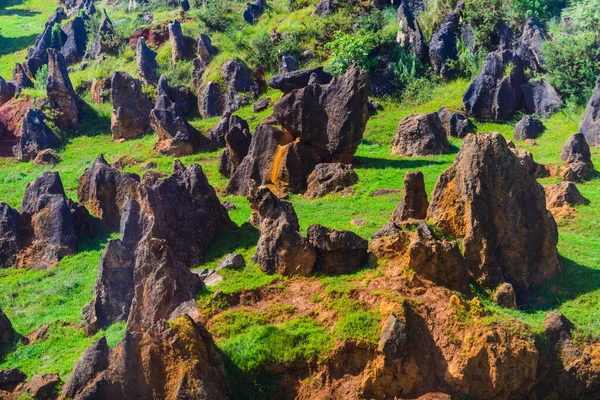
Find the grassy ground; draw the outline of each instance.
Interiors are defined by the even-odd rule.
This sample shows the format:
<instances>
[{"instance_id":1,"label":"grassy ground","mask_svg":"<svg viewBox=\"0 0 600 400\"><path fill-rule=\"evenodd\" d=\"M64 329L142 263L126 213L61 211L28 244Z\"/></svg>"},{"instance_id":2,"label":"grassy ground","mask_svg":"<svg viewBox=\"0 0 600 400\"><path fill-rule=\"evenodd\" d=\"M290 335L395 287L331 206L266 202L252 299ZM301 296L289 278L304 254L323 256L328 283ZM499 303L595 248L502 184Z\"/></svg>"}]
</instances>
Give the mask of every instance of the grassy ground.
<instances>
[{"instance_id":1,"label":"grassy ground","mask_svg":"<svg viewBox=\"0 0 600 400\"><path fill-rule=\"evenodd\" d=\"M251 260L258 237L257 229L245 224L251 214L245 197L220 196L238 206L230 215L240 229L224 232L209 251L201 268L214 267L225 254L235 251L244 255L248 265L244 270L223 272L224 282L199 294L197 299L208 313L220 313L209 326L233 371L247 372L268 364L321 356L331 349L335 341L353 339L372 343L377 342L381 315L350 296L352 289L379 273L376 267L368 267L355 273L336 277L313 277L306 281L323 287L323 292L312 299L336 316L330 324L320 324L313 318L285 305L258 310L240 309L229 311L224 297L268 288L283 291L299 279L265 275ZM108 236L82 244L77 255L65 258L54 270L46 271L0 269L0 306L8 315L19 334L25 335L47 323L51 325L48 341L27 346L20 344L4 350L5 357L0 360L0 369L17 367L29 374L57 372L65 379L82 351L99 335L106 334L113 346L123 333L124 325L118 324L92 338L85 338L80 328L81 310L91 299L100 256ZM460 146L460 140L451 139L452 153L443 156L409 158L391 155L391 142L398 122L407 114L436 111L442 106L458 109L469 81L457 80L423 94L428 100L418 104L381 100L385 110L371 117L363 140L357 151L355 169L360 178L353 196L329 195L321 199L309 200L297 195L289 196L299 217L302 231L315 222L337 229L352 230L367 239L386 222L401 195L372 197L370 193L379 188L402 188L405 171L420 170L424 173L427 191L431 193L440 173L450 166ZM589 204L576 207L579 217L559 222L559 250L564 267L562 274L539 289L529 303L516 310L501 309L490 302L489 293L480 292L484 305L492 311L489 321L511 318L522 321L539 333L547 310L560 310L574 323L580 335L600 338L600 230L600 177L578 186ZM77 179L101 152L111 162L125 155L140 161L126 170L141 174L144 162L155 161L162 172L171 171L173 159L156 154L152 149L156 139L154 134L123 143L113 143L110 134L110 105L94 105L84 96L82 123L75 132L65 134L63 147L58 150L63 161L52 169L0 158L0 200L19 208L26 184L48 169L60 172L68 196L76 200ZM237 13L229 29L211 36L220 53L207 72L207 79L219 80L218 63L236 56L252 58L253 49L250 38L268 34L273 27L299 36L304 47L314 49L319 57L323 55L316 33L308 30L322 30L321 36L350 21L343 13L311 25L309 8L287 13L286 1L275 1L269 13L255 26L240 25L239 10L244 4L231 3L230 8ZM6 76L16 61L22 59L25 46L31 43L56 5L52 1L32 0L8 0L0 5L0 75ZM538 146L516 145L532 152L537 162L559 164L560 149L569 136L576 131L583 109L568 108L544 122L549 129L537 140ZM80 69L76 67L71 75L75 88L81 88L96 76L108 76L120 68L135 74L132 49L124 48L119 57L108 57L101 65ZM184 164L200 163L219 194L228 182L217 173L220 151L197 154L182 158ZM189 61L174 67L169 62L170 48L168 44L158 49L160 66L173 84L189 77ZM505 124L477 124L478 132L499 131L511 140L516 118ZM111 10L113 20L123 31L131 33L135 27L123 10ZM248 120L253 129L271 110L256 114L247 106L236 113ZM184 32L193 37L207 28L201 21L184 24ZM202 120L195 116L190 123L204 131L215 124L219 118ZM155 13L156 20L167 20L173 13ZM281 95L270 89L264 95L276 99ZM542 179L541 184L555 183L557 179ZM598 161L600 150L593 150L593 158ZM219 290L224 296L213 296Z\"/></svg>"}]
</instances>

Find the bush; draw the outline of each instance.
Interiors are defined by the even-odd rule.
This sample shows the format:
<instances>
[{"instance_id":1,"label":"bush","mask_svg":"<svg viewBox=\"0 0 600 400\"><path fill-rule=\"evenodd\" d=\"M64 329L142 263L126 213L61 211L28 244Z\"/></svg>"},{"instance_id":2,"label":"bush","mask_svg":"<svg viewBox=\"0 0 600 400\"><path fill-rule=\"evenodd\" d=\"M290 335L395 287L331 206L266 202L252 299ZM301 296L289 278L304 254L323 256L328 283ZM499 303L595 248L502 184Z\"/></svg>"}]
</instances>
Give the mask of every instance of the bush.
<instances>
[{"instance_id":1,"label":"bush","mask_svg":"<svg viewBox=\"0 0 600 400\"><path fill-rule=\"evenodd\" d=\"M219 31L224 31L230 24L227 11L228 11L227 3L223 0L206 0L194 13L208 28Z\"/></svg>"},{"instance_id":2,"label":"bush","mask_svg":"<svg viewBox=\"0 0 600 400\"><path fill-rule=\"evenodd\" d=\"M34 88L39 91L45 91L48 77L48 66L49 65L45 64L38 70L35 76Z\"/></svg>"},{"instance_id":3,"label":"bush","mask_svg":"<svg viewBox=\"0 0 600 400\"><path fill-rule=\"evenodd\" d=\"M566 0L513 0L506 3L506 12L507 18L511 23L513 25L523 25L530 16L539 21L546 21L560 14L560 12L566 5Z\"/></svg>"},{"instance_id":4,"label":"bush","mask_svg":"<svg viewBox=\"0 0 600 400\"><path fill-rule=\"evenodd\" d=\"M496 32L499 24L503 18L503 0L465 0L465 7L462 15L464 19L472 28L478 44L483 47L491 50L492 39Z\"/></svg>"},{"instance_id":5,"label":"bush","mask_svg":"<svg viewBox=\"0 0 600 400\"><path fill-rule=\"evenodd\" d=\"M63 45L62 32L60 25L61 24L55 24L52 28L51 35L51 47L57 50L61 49Z\"/></svg>"},{"instance_id":6,"label":"bush","mask_svg":"<svg viewBox=\"0 0 600 400\"><path fill-rule=\"evenodd\" d=\"M546 41L542 48L543 55L547 71L546 78L561 94L565 98L581 104L585 103L589 97L594 86L596 79L600 72L600 64L598 60L600 53L594 32L584 32L573 35L557 35L554 41Z\"/></svg>"},{"instance_id":7,"label":"bush","mask_svg":"<svg viewBox=\"0 0 600 400\"><path fill-rule=\"evenodd\" d=\"M564 10L563 15L569 22L569 26L576 31L589 31L600 32L600 2L596 0L581 0L578 1L568 8Z\"/></svg>"},{"instance_id":8,"label":"bush","mask_svg":"<svg viewBox=\"0 0 600 400\"><path fill-rule=\"evenodd\" d=\"M339 31L335 33L333 41L325 45L325 49L331 51L331 56L328 65L328 69L332 74L337 75L344 74L349 67L354 63L358 63L361 67L367 71L371 71L373 67L377 65L377 58L368 56L376 46L373 35L363 34L343 34Z\"/></svg>"}]
</instances>

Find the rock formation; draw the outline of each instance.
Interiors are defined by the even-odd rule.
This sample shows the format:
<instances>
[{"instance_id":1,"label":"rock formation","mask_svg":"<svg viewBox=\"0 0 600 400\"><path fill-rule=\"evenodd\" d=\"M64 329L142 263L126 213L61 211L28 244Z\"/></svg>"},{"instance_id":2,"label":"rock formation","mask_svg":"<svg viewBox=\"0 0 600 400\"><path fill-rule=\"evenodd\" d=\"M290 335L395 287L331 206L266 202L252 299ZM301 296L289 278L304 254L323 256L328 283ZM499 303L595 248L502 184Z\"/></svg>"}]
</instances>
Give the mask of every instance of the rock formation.
<instances>
[{"instance_id":1,"label":"rock formation","mask_svg":"<svg viewBox=\"0 0 600 400\"><path fill-rule=\"evenodd\" d=\"M550 185L545 187L546 201L548 209L552 211L558 209L575 205L582 205L586 203L584 198L579 191L575 183L569 182L556 183L558 184Z\"/></svg>"},{"instance_id":2,"label":"rock formation","mask_svg":"<svg viewBox=\"0 0 600 400\"><path fill-rule=\"evenodd\" d=\"M124 72L116 72L113 76L111 82L112 113L111 116L111 133L114 140L128 139L132 139L151 131L150 120L150 113L152 106L147 96L142 90L142 86L140 82Z\"/></svg>"},{"instance_id":3,"label":"rock formation","mask_svg":"<svg viewBox=\"0 0 600 400\"><path fill-rule=\"evenodd\" d=\"M53 26L49 25L46 25L42 33L37 37L33 47L28 48L25 62L22 65L30 78L35 78L38 71L42 66L47 64L48 60L48 55L47 50L52 47L52 30Z\"/></svg>"},{"instance_id":4,"label":"rock formation","mask_svg":"<svg viewBox=\"0 0 600 400\"><path fill-rule=\"evenodd\" d=\"M524 111L528 114L535 114L542 118L547 118L554 114L563 106L563 102L556 90L549 82L544 79L526 83L522 85L523 99L523 105Z\"/></svg>"},{"instance_id":5,"label":"rock formation","mask_svg":"<svg viewBox=\"0 0 600 400\"><path fill-rule=\"evenodd\" d=\"M450 80L453 76L453 72L448 65L448 61L455 60L458 56L457 42L459 33L459 14L454 12L448 16L440 29L434 33L429 44L429 58L433 67L435 72L445 80Z\"/></svg>"},{"instance_id":6,"label":"rock formation","mask_svg":"<svg viewBox=\"0 0 600 400\"><path fill-rule=\"evenodd\" d=\"M503 307L508 308L517 309L517 300L515 292L513 286L509 283L504 282L495 290L493 298L494 302Z\"/></svg>"},{"instance_id":7,"label":"rock formation","mask_svg":"<svg viewBox=\"0 0 600 400\"><path fill-rule=\"evenodd\" d=\"M13 153L16 159L20 161L29 161L34 159L37 155L39 151L55 147L59 145L59 140L51 129L43 122L46 118L41 110L31 108L26 113L20 129L21 133L18 139L18 143L13 148Z\"/></svg>"},{"instance_id":8,"label":"rock formation","mask_svg":"<svg viewBox=\"0 0 600 400\"><path fill-rule=\"evenodd\" d=\"M200 92L198 95L198 106L200 115L204 118L208 118L216 116L222 116L224 108L224 104L222 96L222 92L220 87L217 83L210 81L212 82L208 82L202 94Z\"/></svg>"},{"instance_id":9,"label":"rock formation","mask_svg":"<svg viewBox=\"0 0 600 400\"><path fill-rule=\"evenodd\" d=\"M583 134L588 144L593 147L600 147L600 78L596 81L596 85L593 93L588 103L583 117L580 123L579 132Z\"/></svg>"},{"instance_id":10,"label":"rock formation","mask_svg":"<svg viewBox=\"0 0 600 400\"><path fill-rule=\"evenodd\" d=\"M260 235L255 254L252 259L266 273L271 274L276 273L288 276L310 274L316 262L316 253L314 248L307 239L299 233L299 225L297 217L291 203L279 199L265 186L256 187L254 183L250 182L248 198L253 210L258 213L260 220Z\"/></svg>"},{"instance_id":11,"label":"rock formation","mask_svg":"<svg viewBox=\"0 0 600 400\"><path fill-rule=\"evenodd\" d=\"M234 129L241 131L248 131L247 135L249 135L250 128L247 121L236 115L225 115L214 127L207 132L207 135L211 142L218 147L226 147L226 136L228 132ZM248 145L250 143L248 140ZM249 138L252 136L248 136Z\"/></svg>"},{"instance_id":12,"label":"rock formation","mask_svg":"<svg viewBox=\"0 0 600 400\"><path fill-rule=\"evenodd\" d=\"M155 107L150 113L150 123L152 127L158 134L158 142L155 146L155 150L163 154L175 156L183 156L192 154L197 151L200 147L208 147L209 140L187 122L184 116L181 108L171 97L171 90L168 86L166 78L163 74L159 79L157 99Z\"/></svg>"},{"instance_id":13,"label":"rock formation","mask_svg":"<svg viewBox=\"0 0 600 400\"><path fill-rule=\"evenodd\" d=\"M92 56L95 60L102 54L107 52L111 50L118 45L117 38L112 22L108 16L104 8L102 20L99 28L96 40L92 49Z\"/></svg>"},{"instance_id":14,"label":"rock formation","mask_svg":"<svg viewBox=\"0 0 600 400\"><path fill-rule=\"evenodd\" d=\"M427 114L415 114L405 117L399 124L392 145L392 154L399 154L407 156L414 156L433 155L447 153L450 149L445 130L438 114L436 112Z\"/></svg>"},{"instance_id":15,"label":"rock formation","mask_svg":"<svg viewBox=\"0 0 600 400\"><path fill-rule=\"evenodd\" d=\"M289 55L284 55L281 57L280 64L280 72L281 74L293 72L298 70L299 68L299 64L297 60L293 57Z\"/></svg>"},{"instance_id":16,"label":"rock formation","mask_svg":"<svg viewBox=\"0 0 600 400\"><path fill-rule=\"evenodd\" d=\"M594 168L591 158L591 152L585 137L583 133L578 133L571 136L567 141L561 150L560 159L565 163L565 167L561 172L561 176L564 180L573 181L584 181L590 178Z\"/></svg>"},{"instance_id":17,"label":"rock formation","mask_svg":"<svg viewBox=\"0 0 600 400\"><path fill-rule=\"evenodd\" d=\"M316 67L311 69L289 72L275 75L269 79L268 84L271 87L279 90L285 93L288 93L296 89L301 89L307 86L312 76L316 76L317 80L316 83L323 84L328 84L332 81L332 76L323 70L323 67Z\"/></svg>"},{"instance_id":18,"label":"rock formation","mask_svg":"<svg viewBox=\"0 0 600 400\"><path fill-rule=\"evenodd\" d=\"M447 136L451 137L464 138L468 134L473 132L473 128L471 123L467 117L463 114L456 112L454 112L443 106L438 112L439 117L441 121Z\"/></svg>"},{"instance_id":19,"label":"rock formation","mask_svg":"<svg viewBox=\"0 0 600 400\"><path fill-rule=\"evenodd\" d=\"M228 89L237 92L251 92L255 97L258 93L258 85L252 78L252 71L239 59L235 58L224 63L221 68L221 74L226 84Z\"/></svg>"},{"instance_id":20,"label":"rock formation","mask_svg":"<svg viewBox=\"0 0 600 400\"><path fill-rule=\"evenodd\" d=\"M319 0L315 12L316 15L323 17L327 16L335 12L336 11L338 6L336 2L332 0Z\"/></svg>"},{"instance_id":21,"label":"rock formation","mask_svg":"<svg viewBox=\"0 0 600 400\"><path fill-rule=\"evenodd\" d=\"M53 166L59 163L62 159L57 153L50 149L46 149L39 152L38 153L33 161L33 165L40 166L42 165L47 166Z\"/></svg>"},{"instance_id":22,"label":"rock formation","mask_svg":"<svg viewBox=\"0 0 600 400\"><path fill-rule=\"evenodd\" d=\"M224 176L228 178L232 176L248 153L252 139L247 122L236 116L227 117L227 130L224 137L226 147L221 156L219 164L219 172Z\"/></svg>"},{"instance_id":23,"label":"rock formation","mask_svg":"<svg viewBox=\"0 0 600 400\"><path fill-rule=\"evenodd\" d=\"M358 176L351 166L341 163L322 163L316 165L314 170L310 174L307 179L307 189L304 197L311 199L325 196L327 193L338 192L358 182Z\"/></svg>"},{"instance_id":24,"label":"rock formation","mask_svg":"<svg viewBox=\"0 0 600 400\"><path fill-rule=\"evenodd\" d=\"M81 16L77 16L67 23L64 28L67 39L61 49L61 53L64 57L68 65L70 65L81 61L85 53L87 44L87 34L84 20Z\"/></svg>"},{"instance_id":25,"label":"rock formation","mask_svg":"<svg viewBox=\"0 0 600 400\"><path fill-rule=\"evenodd\" d=\"M421 29L411 10L405 1L401 1L397 9L397 22L400 28L397 35L397 42L404 48L410 49L421 62L426 62L429 57L428 47Z\"/></svg>"},{"instance_id":26,"label":"rock formation","mask_svg":"<svg viewBox=\"0 0 600 400\"><path fill-rule=\"evenodd\" d=\"M15 82L7 81L0 77L0 106L8 102L14 98L20 91L19 86Z\"/></svg>"},{"instance_id":27,"label":"rock formation","mask_svg":"<svg viewBox=\"0 0 600 400\"><path fill-rule=\"evenodd\" d=\"M179 61L185 59L186 55L186 48L185 39L183 35L179 21L175 20L168 25L169 37L169 41L172 47L172 61L174 65Z\"/></svg>"},{"instance_id":28,"label":"rock formation","mask_svg":"<svg viewBox=\"0 0 600 400\"><path fill-rule=\"evenodd\" d=\"M515 128L514 133L514 139L518 141L523 141L527 139L535 139L545 131L545 127L541 120L529 116L525 116L518 122Z\"/></svg>"},{"instance_id":29,"label":"rock formation","mask_svg":"<svg viewBox=\"0 0 600 400\"><path fill-rule=\"evenodd\" d=\"M10 321L4 312L0 308L0 346L4 346L13 342L15 334L14 330ZM0 203L0 208L2 205L6 203Z\"/></svg>"},{"instance_id":30,"label":"rock formation","mask_svg":"<svg viewBox=\"0 0 600 400\"><path fill-rule=\"evenodd\" d=\"M202 63L205 66L209 64L213 57L213 56L217 54L217 50L212 44L211 40L208 36L204 34L200 34L198 42L197 49L198 58Z\"/></svg>"},{"instance_id":31,"label":"rock formation","mask_svg":"<svg viewBox=\"0 0 600 400\"><path fill-rule=\"evenodd\" d=\"M340 231L332 229L319 225L311 225L308 229L307 233L308 241L314 248L316 252L316 262L313 270L323 272L327 274L342 274L352 272L362 267L366 263L368 255L367 251L368 247L368 241L349 231Z\"/></svg>"},{"instance_id":32,"label":"rock formation","mask_svg":"<svg viewBox=\"0 0 600 400\"><path fill-rule=\"evenodd\" d=\"M23 88L33 88L34 84L28 76L22 64L17 63L12 71L12 81L16 83ZM0 103L2 102L0 99Z\"/></svg>"},{"instance_id":33,"label":"rock formation","mask_svg":"<svg viewBox=\"0 0 600 400\"><path fill-rule=\"evenodd\" d=\"M48 49L49 64L48 69L48 78L46 86L46 92L48 97L53 103L59 114L56 120L57 124L63 129L68 130L77 126L78 120L78 113L77 98L68 74L66 62L62 54L53 49Z\"/></svg>"},{"instance_id":34,"label":"rock formation","mask_svg":"<svg viewBox=\"0 0 600 400\"><path fill-rule=\"evenodd\" d=\"M145 38L141 37L138 40L136 50L136 60L137 70L141 80L146 84L155 83L158 77L156 71L158 68L158 64L156 60L157 53L150 49L146 44Z\"/></svg>"},{"instance_id":35,"label":"rock formation","mask_svg":"<svg viewBox=\"0 0 600 400\"><path fill-rule=\"evenodd\" d=\"M556 223L547 209L543 189L519 162L500 134L471 134L464 139L459 153L452 166L441 175L435 188L429 208L428 218L449 235L463 239L464 256L471 276L485 286L494 287L503 282L511 283L519 295L527 293L529 288L540 284L556 275L560 269L556 245L558 240Z\"/></svg>"},{"instance_id":36,"label":"rock formation","mask_svg":"<svg viewBox=\"0 0 600 400\"><path fill-rule=\"evenodd\" d=\"M427 216L427 212L429 205L425 188L424 177L421 171L415 172L407 172L404 179L404 194L401 201L394 210L392 215L392 219L397 225L410 219L424 220Z\"/></svg>"},{"instance_id":37,"label":"rock formation","mask_svg":"<svg viewBox=\"0 0 600 400\"><path fill-rule=\"evenodd\" d=\"M246 3L246 8L243 13L243 17L245 21L251 25L257 24L259 17L264 13L265 9L260 0L256 0L255 3Z\"/></svg>"},{"instance_id":38,"label":"rock formation","mask_svg":"<svg viewBox=\"0 0 600 400\"><path fill-rule=\"evenodd\" d=\"M524 66L534 71L543 71L542 46L543 42L549 38L549 37L544 27L532 18L529 18L524 27L517 49L517 54L524 64Z\"/></svg>"}]
</instances>

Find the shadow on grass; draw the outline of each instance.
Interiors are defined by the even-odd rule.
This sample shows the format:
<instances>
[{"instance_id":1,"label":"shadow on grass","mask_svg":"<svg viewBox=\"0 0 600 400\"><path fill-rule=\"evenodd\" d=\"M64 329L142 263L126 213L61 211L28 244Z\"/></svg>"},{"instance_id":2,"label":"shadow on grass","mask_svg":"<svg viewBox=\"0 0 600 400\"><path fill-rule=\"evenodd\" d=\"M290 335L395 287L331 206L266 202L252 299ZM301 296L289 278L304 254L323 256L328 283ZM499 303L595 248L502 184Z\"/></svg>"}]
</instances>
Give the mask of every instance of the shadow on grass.
<instances>
[{"instance_id":1,"label":"shadow on grass","mask_svg":"<svg viewBox=\"0 0 600 400\"><path fill-rule=\"evenodd\" d=\"M231 228L223 229L215 242L211 245L204 258L204 263L209 263L218 260L226 255L242 248L247 249L257 245L260 234L259 230L255 227L248 223L245 223L238 228Z\"/></svg>"},{"instance_id":2,"label":"shadow on grass","mask_svg":"<svg viewBox=\"0 0 600 400\"><path fill-rule=\"evenodd\" d=\"M38 35L33 34L31 35L24 36L13 38L8 38L0 35L0 55L10 54L23 49L33 44ZM1 16L1 10L0 13Z\"/></svg>"},{"instance_id":3,"label":"shadow on grass","mask_svg":"<svg viewBox=\"0 0 600 400\"><path fill-rule=\"evenodd\" d=\"M407 169L420 168L435 165L447 164L447 162L430 159L414 158L416 159L387 159L359 156L355 156L354 159L356 163L354 168L361 169L384 169L388 168L401 169Z\"/></svg>"},{"instance_id":4,"label":"shadow on grass","mask_svg":"<svg viewBox=\"0 0 600 400\"><path fill-rule=\"evenodd\" d=\"M63 138L67 139L63 143L62 148L69 144L72 138L80 136L93 137L101 135L110 135L111 123L111 118L90 106L86 101L79 101L78 104L79 109L78 118L79 122L76 129L66 133Z\"/></svg>"}]
</instances>

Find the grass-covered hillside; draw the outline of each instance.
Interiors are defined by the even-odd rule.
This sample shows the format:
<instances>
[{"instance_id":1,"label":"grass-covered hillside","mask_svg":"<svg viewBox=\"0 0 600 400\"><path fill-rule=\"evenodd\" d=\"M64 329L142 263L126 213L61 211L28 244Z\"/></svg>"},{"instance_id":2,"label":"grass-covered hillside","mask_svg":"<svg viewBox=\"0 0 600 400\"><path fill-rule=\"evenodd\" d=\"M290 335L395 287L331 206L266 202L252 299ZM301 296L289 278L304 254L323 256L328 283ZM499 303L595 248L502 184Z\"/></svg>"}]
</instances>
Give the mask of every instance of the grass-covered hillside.
<instances>
[{"instance_id":1,"label":"grass-covered hillside","mask_svg":"<svg viewBox=\"0 0 600 400\"><path fill-rule=\"evenodd\" d=\"M465 17L476 28L477 50L473 54L464 49L455 64L456 78L445 83L430 67L396 46L397 18L391 5L380 11L363 1L339 0L340 9L325 18L315 15L315 0L267 0L268 9L253 26L243 20L244 1L197 0L181 21L184 35L196 40L201 32L209 35L218 52L203 74L202 82L221 81L220 65L235 57L242 59L262 83L260 96L276 100L283 94L263 84L278 71L280 55L289 54L300 60L302 68L320 65L339 75L355 60L373 74L381 73L380 63L392 65L388 94L370 97L383 107L371 115L352 165L359 178L351 193L334 193L312 201L294 193L288 197L298 215L303 235L312 223L355 232L367 240L386 223L402 196L397 192L381 196L371 196L378 189L402 189L406 171L423 171L427 191L431 194L440 174L451 166L462 140L450 137L451 153L437 156L407 157L392 154L392 141L399 121L410 114L438 111L442 106L457 110L462 109L462 95L478 71L489 49L490 32L500 18L511 21L516 31L531 14L544 22L556 40L544 47L548 70L542 74L558 88L566 105L556 114L543 120L547 130L533 143L515 142L517 148L529 150L538 164L563 165L558 156L564 143L578 128L598 73L599 15L583 11L600 9L594 1L513 1L510 7L497 0L467 0ZM369 281L384 276L385 265L370 265L354 273L337 276L286 277L266 274L251 261L259 235L258 229L247 224L251 211L246 197L224 195L227 180L217 172L222 148L179 158L186 165L199 163L222 201L228 200L238 208L228 213L238 227L222 233L198 268L214 268L227 253L242 253L247 263L242 271L222 270L223 281L196 295L202 311L200 318L229 362L224 365L231 379L240 379L239 398L269 396L269 376L278 372L274 365L300 360L325 359L343 341L356 341L375 346L379 339L380 327L388 312L381 304L396 301L398 294L369 287ZM29 376L57 372L64 382L84 349L103 335L113 348L124 334L125 322L86 338L82 326L82 310L91 300L105 243L119 235L116 231L83 241L75 255L65 257L51 270L0 268L0 309L6 313L19 335L25 336L48 323L47 339L26 344L19 340L0 350L0 370L18 368ZM81 102L80 123L74 130L59 133L62 144L56 151L63 161L50 168L0 157L0 200L18 210L27 184L48 170L59 172L68 196L77 201L77 180L101 153L110 163L126 157L125 171L142 175L145 163L156 162L160 171L170 174L174 159L155 152L156 134L121 142L113 142L110 131L111 105L93 103L89 90L92 80L111 77L115 71L126 71L136 78L135 47L128 40L136 30L148 26L141 14L153 13L152 27L180 17L180 8L149 0L130 12L126 1L98 1L97 9L106 8L119 36L119 46L99 63L89 59L69 67L69 76ZM456 293L466 301L477 295L488 312L473 324L512 324L515 319L539 336L543 335L543 321L548 311L558 310L573 322L579 345L600 338L600 174L596 171L590 180L576 184L587 203L575 207L576 214L558 221L561 274L539 287L515 310L500 307L492 301L492 291L473 285L471 295ZM9 81L14 63L24 61L27 46L31 46L57 4L48 0L1 0L0 5L0 75ZM192 59L173 64L169 41L157 47L150 44L158 54L159 72L167 76L169 84L191 86ZM430 38L454 4L452 0L424 0L425 8L418 16L426 38ZM515 125L524 114L519 113L506 122L493 123L474 120L475 132L499 132L512 141ZM272 108L256 113L249 104L234 113L248 121L252 130L271 113ZM17 101L44 102L45 89L42 75L32 89L25 89ZM219 121L219 117L203 119L194 111L188 121L204 133ZM88 49L93 43L100 19L100 11L86 25L89 31ZM571 35L559 21L561 12L570 14L577 25ZM560 182L558 177L538 179L542 186ZM273 45L269 36L274 29L282 35L278 43ZM592 160L600 165L600 149L592 148ZM571 57L563 64L556 44ZM144 90L155 98L156 88L148 85ZM314 52L312 60L301 57L305 50ZM240 376L252 383L250 389L243 385Z\"/></svg>"}]
</instances>

